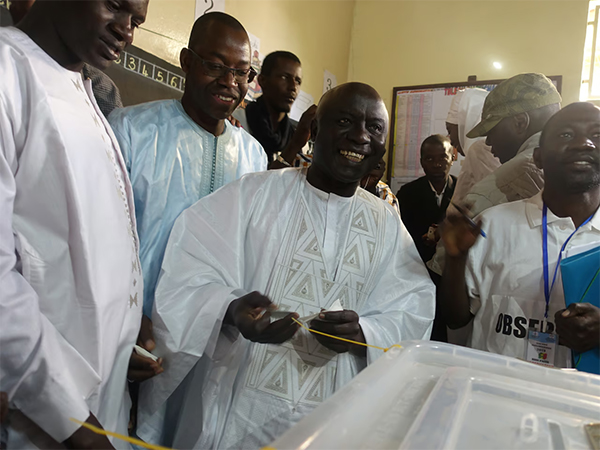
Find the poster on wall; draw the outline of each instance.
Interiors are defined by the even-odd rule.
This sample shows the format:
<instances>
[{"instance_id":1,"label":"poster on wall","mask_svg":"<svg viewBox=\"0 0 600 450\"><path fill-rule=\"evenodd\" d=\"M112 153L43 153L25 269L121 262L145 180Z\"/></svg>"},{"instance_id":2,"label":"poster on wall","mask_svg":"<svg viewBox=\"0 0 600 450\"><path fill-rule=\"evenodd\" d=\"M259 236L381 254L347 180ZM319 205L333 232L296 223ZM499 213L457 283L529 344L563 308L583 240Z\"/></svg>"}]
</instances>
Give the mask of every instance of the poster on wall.
<instances>
[{"instance_id":1,"label":"poster on wall","mask_svg":"<svg viewBox=\"0 0 600 450\"><path fill-rule=\"evenodd\" d=\"M225 12L225 0L196 0L195 7L195 19L207 13L216 11Z\"/></svg>"},{"instance_id":2,"label":"poster on wall","mask_svg":"<svg viewBox=\"0 0 600 450\"><path fill-rule=\"evenodd\" d=\"M329 71L325 69L324 74L323 94L337 86L337 79L335 75Z\"/></svg>"},{"instance_id":3,"label":"poster on wall","mask_svg":"<svg viewBox=\"0 0 600 450\"><path fill-rule=\"evenodd\" d=\"M400 87L394 87L393 92L393 102L390 141L390 152L388 152L388 178L391 188L395 192L404 184L424 175L420 162L420 146L424 139L433 134L447 135L445 123L450 106L453 99L459 90L473 88L478 88L491 92L502 80L486 80L461 83L454 83ZM451 174L458 175L461 168L462 156L459 155L451 170ZM549 76L560 93L562 85L562 76Z\"/></svg>"},{"instance_id":4,"label":"poster on wall","mask_svg":"<svg viewBox=\"0 0 600 450\"><path fill-rule=\"evenodd\" d=\"M308 108L314 104L314 98L309 94L304 91L300 90L300 91L293 105L288 116L294 120L299 121L302 115Z\"/></svg>"},{"instance_id":5,"label":"poster on wall","mask_svg":"<svg viewBox=\"0 0 600 450\"><path fill-rule=\"evenodd\" d=\"M395 120L393 144L396 155L393 167L394 176L390 183L393 190L408 182L424 175L420 161L420 147L425 138L433 134L447 135L445 121L453 98L461 88L457 87L446 87L400 91L396 93L394 114ZM458 154L458 159L449 172L457 177L460 172L463 157ZM491 91L496 85L480 85L479 88Z\"/></svg>"}]
</instances>

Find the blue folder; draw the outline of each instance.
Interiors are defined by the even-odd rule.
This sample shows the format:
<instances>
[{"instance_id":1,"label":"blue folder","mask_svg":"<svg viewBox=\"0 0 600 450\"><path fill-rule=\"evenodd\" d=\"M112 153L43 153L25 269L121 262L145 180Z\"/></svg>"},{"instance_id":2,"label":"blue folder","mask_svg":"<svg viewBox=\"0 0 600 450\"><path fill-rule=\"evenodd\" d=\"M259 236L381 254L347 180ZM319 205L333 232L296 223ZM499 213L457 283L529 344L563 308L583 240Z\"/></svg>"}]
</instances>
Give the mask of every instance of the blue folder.
<instances>
[{"instance_id":1,"label":"blue folder","mask_svg":"<svg viewBox=\"0 0 600 450\"><path fill-rule=\"evenodd\" d=\"M562 277L565 300L567 307L572 303L589 303L600 308L600 246L585 252L562 260L560 265ZM597 346L595 349L579 354L573 352L575 366L578 370L596 374L600 374L600 350Z\"/></svg>"}]
</instances>

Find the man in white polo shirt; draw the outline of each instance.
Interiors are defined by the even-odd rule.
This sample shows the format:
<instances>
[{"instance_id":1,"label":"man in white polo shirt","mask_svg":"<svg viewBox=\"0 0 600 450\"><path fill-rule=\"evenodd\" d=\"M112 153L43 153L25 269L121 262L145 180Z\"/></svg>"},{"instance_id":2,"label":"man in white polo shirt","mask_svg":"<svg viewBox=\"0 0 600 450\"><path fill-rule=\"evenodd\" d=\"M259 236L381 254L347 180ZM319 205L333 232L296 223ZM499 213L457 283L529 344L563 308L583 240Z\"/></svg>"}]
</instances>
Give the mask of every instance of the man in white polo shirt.
<instances>
[{"instance_id":1,"label":"man in white polo shirt","mask_svg":"<svg viewBox=\"0 0 600 450\"><path fill-rule=\"evenodd\" d=\"M545 185L544 191L531 198L494 207L481 213L476 228L461 216L448 216L442 234L447 253L444 273L438 294L449 327L455 329L466 325L473 319L473 330L470 347L510 356L525 358L530 329L544 333L557 333L560 340L555 350L553 365L560 367L570 367L571 351L584 352L599 346L600 309L588 303L571 304L566 310L560 270L552 284L562 247L568 248L600 241L600 216L597 212L600 204L600 109L588 103L575 103L565 108L550 119L544 128L539 146L534 153L535 163L544 171ZM543 247L547 248L548 276L544 276ZM479 237L481 227L485 231L487 238ZM546 299L544 283L548 286Z\"/></svg>"}]
</instances>

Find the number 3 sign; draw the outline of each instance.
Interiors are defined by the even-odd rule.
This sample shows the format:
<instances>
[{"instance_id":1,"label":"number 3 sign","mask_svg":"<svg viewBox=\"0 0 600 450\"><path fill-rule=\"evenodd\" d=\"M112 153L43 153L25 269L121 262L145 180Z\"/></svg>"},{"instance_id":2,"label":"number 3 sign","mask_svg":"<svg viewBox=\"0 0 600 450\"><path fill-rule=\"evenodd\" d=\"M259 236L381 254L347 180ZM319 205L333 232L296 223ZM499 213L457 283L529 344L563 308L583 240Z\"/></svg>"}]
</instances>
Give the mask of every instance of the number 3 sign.
<instances>
[{"instance_id":1,"label":"number 3 sign","mask_svg":"<svg viewBox=\"0 0 600 450\"><path fill-rule=\"evenodd\" d=\"M325 70L324 73L324 78L323 93L324 93L332 89L337 86L337 80L335 75L327 70Z\"/></svg>"}]
</instances>

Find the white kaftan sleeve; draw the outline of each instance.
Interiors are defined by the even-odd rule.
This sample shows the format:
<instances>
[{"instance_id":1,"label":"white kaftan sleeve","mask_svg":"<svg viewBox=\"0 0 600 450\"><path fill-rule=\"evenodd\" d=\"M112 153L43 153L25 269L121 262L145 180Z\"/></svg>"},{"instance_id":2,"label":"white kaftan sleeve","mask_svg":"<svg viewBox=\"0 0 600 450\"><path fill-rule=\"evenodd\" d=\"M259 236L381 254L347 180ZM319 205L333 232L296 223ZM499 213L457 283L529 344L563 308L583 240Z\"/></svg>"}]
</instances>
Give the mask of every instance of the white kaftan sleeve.
<instances>
[{"instance_id":1,"label":"white kaftan sleeve","mask_svg":"<svg viewBox=\"0 0 600 450\"><path fill-rule=\"evenodd\" d=\"M397 214L392 212L391 207L386 206L387 225L385 234L389 249L389 260L382 264L379 281L365 303L364 310L359 313L361 326L367 343L386 348L404 340L429 340L435 312L435 288L409 234ZM369 348L367 355L369 364L383 353L380 350Z\"/></svg>"},{"instance_id":2,"label":"white kaftan sleeve","mask_svg":"<svg viewBox=\"0 0 600 450\"><path fill-rule=\"evenodd\" d=\"M74 374L88 374L93 371L81 357L62 337L46 317L41 313L37 294L17 269L19 264L16 239L13 228L14 207L17 191L15 176L19 164L14 135L23 130L11 122L6 101L0 95L0 349L0 387L7 392L12 403L53 438L60 442L69 437L80 426L71 421L70 417L83 421L89 416L89 409L84 398L99 383L98 376L85 376L83 380Z\"/></svg>"},{"instance_id":3,"label":"white kaftan sleeve","mask_svg":"<svg viewBox=\"0 0 600 450\"><path fill-rule=\"evenodd\" d=\"M254 178L250 183L246 176L217 190L218 195L212 194L202 199L182 213L175 223L168 242L156 291L152 319L157 346L156 354L164 358L165 373L144 383L144 406L152 415L171 394L203 354L212 358L221 333L223 319L231 301L248 293L243 289L245 260L244 249L245 231L255 203L262 196ZM230 326L235 338L228 340L233 345L240 334ZM218 346L222 350L223 342Z\"/></svg>"}]
</instances>

